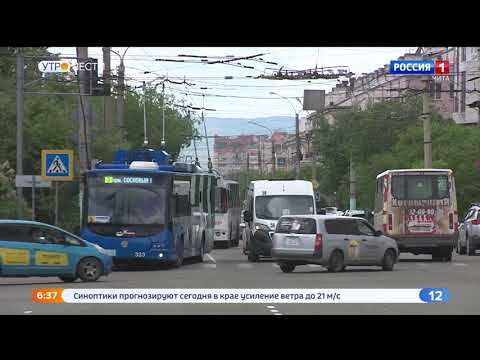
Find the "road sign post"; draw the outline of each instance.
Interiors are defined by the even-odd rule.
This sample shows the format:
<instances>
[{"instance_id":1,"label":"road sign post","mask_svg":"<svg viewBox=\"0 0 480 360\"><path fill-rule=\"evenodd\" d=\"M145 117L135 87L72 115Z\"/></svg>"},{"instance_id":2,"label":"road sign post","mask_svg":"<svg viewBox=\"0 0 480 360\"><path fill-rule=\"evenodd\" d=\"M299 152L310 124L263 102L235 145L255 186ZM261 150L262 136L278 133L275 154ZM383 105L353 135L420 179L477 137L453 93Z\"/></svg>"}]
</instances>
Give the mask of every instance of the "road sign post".
<instances>
[{"instance_id":1,"label":"road sign post","mask_svg":"<svg viewBox=\"0 0 480 360\"><path fill-rule=\"evenodd\" d=\"M58 225L58 181L72 181L74 176L74 159L73 150L41 150L41 162L42 166L41 177L46 181L55 181L55 225Z\"/></svg>"},{"instance_id":2,"label":"road sign post","mask_svg":"<svg viewBox=\"0 0 480 360\"><path fill-rule=\"evenodd\" d=\"M36 184L35 177L36 176L32 175L32 221L35 221L35 186Z\"/></svg>"},{"instance_id":3,"label":"road sign post","mask_svg":"<svg viewBox=\"0 0 480 360\"><path fill-rule=\"evenodd\" d=\"M57 226L58 226L58 183L56 180L55 185L55 220L54 225Z\"/></svg>"},{"instance_id":4,"label":"road sign post","mask_svg":"<svg viewBox=\"0 0 480 360\"><path fill-rule=\"evenodd\" d=\"M36 207L35 200L35 192L36 188L47 188L51 187L51 181L44 181L40 175L17 175L15 179L16 187L19 188L28 187L32 187L32 220L35 220L35 211Z\"/></svg>"}]
</instances>

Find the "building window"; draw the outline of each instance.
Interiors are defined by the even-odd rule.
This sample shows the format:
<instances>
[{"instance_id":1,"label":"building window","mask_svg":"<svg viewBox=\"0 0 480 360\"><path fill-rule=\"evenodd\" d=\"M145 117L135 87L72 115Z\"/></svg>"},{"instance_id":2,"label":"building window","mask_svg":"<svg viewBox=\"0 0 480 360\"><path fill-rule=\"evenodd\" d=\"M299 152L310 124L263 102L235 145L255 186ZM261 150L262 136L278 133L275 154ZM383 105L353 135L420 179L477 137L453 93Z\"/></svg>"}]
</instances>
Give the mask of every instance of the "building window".
<instances>
[{"instance_id":1,"label":"building window","mask_svg":"<svg viewBox=\"0 0 480 360\"><path fill-rule=\"evenodd\" d=\"M430 86L429 90L431 98L435 100L437 100L441 99L441 82L437 82L434 81L430 82Z\"/></svg>"},{"instance_id":2,"label":"building window","mask_svg":"<svg viewBox=\"0 0 480 360\"><path fill-rule=\"evenodd\" d=\"M450 78L449 83L450 98L453 99L454 97L454 82L453 78Z\"/></svg>"},{"instance_id":3,"label":"building window","mask_svg":"<svg viewBox=\"0 0 480 360\"><path fill-rule=\"evenodd\" d=\"M461 61L466 61L466 47L461 47Z\"/></svg>"},{"instance_id":4,"label":"building window","mask_svg":"<svg viewBox=\"0 0 480 360\"><path fill-rule=\"evenodd\" d=\"M465 113L466 109L466 74L464 70L461 74L461 82L462 80L461 87L461 112L464 113Z\"/></svg>"}]
</instances>

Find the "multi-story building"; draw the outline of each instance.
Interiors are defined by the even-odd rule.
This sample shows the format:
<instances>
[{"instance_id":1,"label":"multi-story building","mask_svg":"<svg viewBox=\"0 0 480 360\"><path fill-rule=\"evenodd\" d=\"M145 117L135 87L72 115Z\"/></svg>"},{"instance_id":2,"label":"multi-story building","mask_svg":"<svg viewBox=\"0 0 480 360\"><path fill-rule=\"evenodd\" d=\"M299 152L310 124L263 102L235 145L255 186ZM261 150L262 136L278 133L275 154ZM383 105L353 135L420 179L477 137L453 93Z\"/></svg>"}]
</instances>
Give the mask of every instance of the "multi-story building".
<instances>
[{"instance_id":1,"label":"multi-story building","mask_svg":"<svg viewBox=\"0 0 480 360\"><path fill-rule=\"evenodd\" d=\"M452 117L457 124L472 125L480 125L480 47L455 47L452 52L453 67L450 64L450 73L454 76L450 76L452 84L451 85L455 91L452 95L453 105Z\"/></svg>"},{"instance_id":2,"label":"multi-story building","mask_svg":"<svg viewBox=\"0 0 480 360\"><path fill-rule=\"evenodd\" d=\"M445 118L451 118L458 124L477 124L480 118L479 111L480 91L480 62L479 53L480 47L425 47L419 48L415 53L402 55L398 60L406 60L439 59L448 60L450 65L449 76L429 77L428 86L431 102L431 109ZM334 122L336 111L356 107L363 110L371 103L395 99L402 99L409 96L420 96L425 88L424 77L416 76L401 76L389 74L388 65L362 76L339 82L326 96L326 106L325 115L330 124Z\"/></svg>"},{"instance_id":3,"label":"multi-story building","mask_svg":"<svg viewBox=\"0 0 480 360\"><path fill-rule=\"evenodd\" d=\"M290 161L284 142L288 139L289 135L283 132L274 132L272 137L265 135L250 135L228 136L215 136L214 143L214 150L213 163L214 167L224 174L234 173L248 169L258 171L265 174L272 172L272 140L275 147L276 169L289 169Z\"/></svg>"}]
</instances>

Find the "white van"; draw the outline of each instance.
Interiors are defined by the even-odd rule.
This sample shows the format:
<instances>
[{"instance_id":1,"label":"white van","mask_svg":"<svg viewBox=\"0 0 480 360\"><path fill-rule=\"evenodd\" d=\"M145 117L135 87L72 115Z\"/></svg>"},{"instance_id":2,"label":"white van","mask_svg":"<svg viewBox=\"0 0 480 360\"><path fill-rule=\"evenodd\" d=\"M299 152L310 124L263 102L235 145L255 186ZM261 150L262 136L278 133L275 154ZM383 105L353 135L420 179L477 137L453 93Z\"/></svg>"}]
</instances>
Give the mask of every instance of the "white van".
<instances>
[{"instance_id":1,"label":"white van","mask_svg":"<svg viewBox=\"0 0 480 360\"><path fill-rule=\"evenodd\" d=\"M250 182L247 197L246 210L244 211L242 227L243 231L242 237L243 241L243 253L248 256L248 260L254 262L259 260L260 256L265 257L271 257L272 239L279 217L287 215L309 215L316 214L315 195L311 181L297 180L260 180Z\"/></svg>"}]
</instances>

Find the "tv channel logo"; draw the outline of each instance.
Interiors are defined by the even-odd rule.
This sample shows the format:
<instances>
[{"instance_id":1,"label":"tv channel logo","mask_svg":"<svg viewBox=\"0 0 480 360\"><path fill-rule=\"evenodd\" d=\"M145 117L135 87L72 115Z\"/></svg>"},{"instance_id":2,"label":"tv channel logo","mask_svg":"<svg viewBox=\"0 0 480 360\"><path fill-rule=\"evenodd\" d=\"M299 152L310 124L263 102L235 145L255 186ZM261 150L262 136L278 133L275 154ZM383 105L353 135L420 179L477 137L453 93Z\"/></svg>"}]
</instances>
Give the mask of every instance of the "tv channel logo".
<instances>
[{"instance_id":1,"label":"tv channel logo","mask_svg":"<svg viewBox=\"0 0 480 360\"><path fill-rule=\"evenodd\" d=\"M38 69L43 73L66 73L71 69L71 65L69 62L63 61L40 61L38 65Z\"/></svg>"},{"instance_id":2,"label":"tv channel logo","mask_svg":"<svg viewBox=\"0 0 480 360\"><path fill-rule=\"evenodd\" d=\"M41 61L38 65L38 69L43 73L59 73L76 72L76 70L87 71L97 71L98 63L94 61L86 62L81 62L76 64L72 64L69 62L59 60L61 61Z\"/></svg>"},{"instance_id":3,"label":"tv channel logo","mask_svg":"<svg viewBox=\"0 0 480 360\"><path fill-rule=\"evenodd\" d=\"M393 60L390 63L390 74L397 75L449 75L449 60Z\"/></svg>"}]
</instances>

